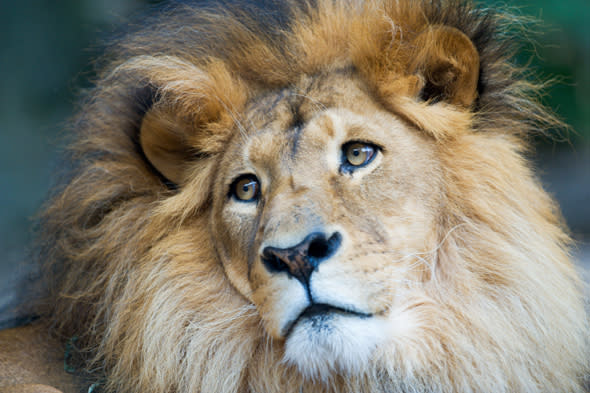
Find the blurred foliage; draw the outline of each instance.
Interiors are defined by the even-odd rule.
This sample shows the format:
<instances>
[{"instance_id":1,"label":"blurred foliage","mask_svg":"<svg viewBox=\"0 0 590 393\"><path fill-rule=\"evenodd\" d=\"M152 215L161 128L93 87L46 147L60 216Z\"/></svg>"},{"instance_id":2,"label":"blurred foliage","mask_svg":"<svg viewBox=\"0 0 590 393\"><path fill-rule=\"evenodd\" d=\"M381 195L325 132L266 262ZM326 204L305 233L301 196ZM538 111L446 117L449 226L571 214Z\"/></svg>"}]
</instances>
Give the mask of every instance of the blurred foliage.
<instances>
[{"instance_id":1,"label":"blurred foliage","mask_svg":"<svg viewBox=\"0 0 590 393\"><path fill-rule=\"evenodd\" d=\"M554 83L548 87L543 101L556 111L560 118L570 125L575 132L569 135L572 143L590 144L590 0L516 0L510 2L510 11L526 18L534 17L538 21L530 23L530 32L523 39L523 49L517 59L522 64L530 64L540 81L553 79ZM486 2L501 9L506 6L496 2Z\"/></svg>"}]
</instances>

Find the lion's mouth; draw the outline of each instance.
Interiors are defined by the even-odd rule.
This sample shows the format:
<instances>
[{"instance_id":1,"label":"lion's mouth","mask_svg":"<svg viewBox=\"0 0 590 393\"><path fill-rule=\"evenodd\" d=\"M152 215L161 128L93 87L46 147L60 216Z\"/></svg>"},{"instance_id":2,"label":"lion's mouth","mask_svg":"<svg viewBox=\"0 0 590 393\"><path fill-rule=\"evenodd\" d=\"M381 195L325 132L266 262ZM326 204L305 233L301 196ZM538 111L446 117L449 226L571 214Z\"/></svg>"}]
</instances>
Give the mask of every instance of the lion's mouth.
<instances>
[{"instance_id":1,"label":"lion's mouth","mask_svg":"<svg viewBox=\"0 0 590 393\"><path fill-rule=\"evenodd\" d=\"M287 339L297 324L305 320L309 320L312 321L315 327L319 327L323 326L336 315L350 316L364 319L372 317L373 314L361 312L356 310L325 304L318 304L314 303L305 308L298 316L287 324L283 330L285 339L286 337Z\"/></svg>"}]
</instances>

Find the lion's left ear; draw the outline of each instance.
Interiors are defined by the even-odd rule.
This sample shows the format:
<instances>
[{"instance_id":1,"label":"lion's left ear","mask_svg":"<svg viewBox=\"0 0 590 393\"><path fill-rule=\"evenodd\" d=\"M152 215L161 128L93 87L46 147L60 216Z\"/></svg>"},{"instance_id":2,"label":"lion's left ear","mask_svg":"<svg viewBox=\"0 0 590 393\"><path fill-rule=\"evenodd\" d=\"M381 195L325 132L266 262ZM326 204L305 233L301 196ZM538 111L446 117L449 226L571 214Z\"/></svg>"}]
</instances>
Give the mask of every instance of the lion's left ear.
<instances>
[{"instance_id":1,"label":"lion's left ear","mask_svg":"<svg viewBox=\"0 0 590 393\"><path fill-rule=\"evenodd\" d=\"M436 25L431 27L419 34L412 43L414 50L409 67L410 72L422 79L421 89L417 94L424 100L432 102L445 101L451 104L469 108L477 97L477 90L480 63L478 51L471 40L462 32L452 27Z\"/></svg>"}]
</instances>

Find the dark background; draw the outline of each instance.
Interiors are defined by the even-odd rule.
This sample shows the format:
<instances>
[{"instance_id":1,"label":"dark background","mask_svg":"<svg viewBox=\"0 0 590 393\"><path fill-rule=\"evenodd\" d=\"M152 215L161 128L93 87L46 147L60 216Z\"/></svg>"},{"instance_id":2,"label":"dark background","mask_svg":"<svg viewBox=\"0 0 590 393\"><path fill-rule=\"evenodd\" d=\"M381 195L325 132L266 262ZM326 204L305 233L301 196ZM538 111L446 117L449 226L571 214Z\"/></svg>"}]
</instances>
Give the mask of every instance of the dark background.
<instances>
[{"instance_id":1,"label":"dark background","mask_svg":"<svg viewBox=\"0 0 590 393\"><path fill-rule=\"evenodd\" d=\"M13 301L17 279L26 269L22 267L26 261L32 221L50 186L66 122L75 108L76 97L80 90L89 87L92 74L91 60L100 54L101 42L107 39L115 27L157 5L159 0L34 0L12 1L0 0L0 142L0 289L0 327L2 310ZM529 25L530 30L538 32L522 39L528 41L516 60L522 64L530 63L539 79L557 78L559 82L548 88L544 101L556 111L559 116L572 126L572 131L537 140L536 165L547 189L558 198L567 221L579 243L575 258L590 266L590 127L590 0L519 0L511 1L510 8L504 3L488 1L482 4L519 15L537 18L542 23Z\"/></svg>"}]
</instances>

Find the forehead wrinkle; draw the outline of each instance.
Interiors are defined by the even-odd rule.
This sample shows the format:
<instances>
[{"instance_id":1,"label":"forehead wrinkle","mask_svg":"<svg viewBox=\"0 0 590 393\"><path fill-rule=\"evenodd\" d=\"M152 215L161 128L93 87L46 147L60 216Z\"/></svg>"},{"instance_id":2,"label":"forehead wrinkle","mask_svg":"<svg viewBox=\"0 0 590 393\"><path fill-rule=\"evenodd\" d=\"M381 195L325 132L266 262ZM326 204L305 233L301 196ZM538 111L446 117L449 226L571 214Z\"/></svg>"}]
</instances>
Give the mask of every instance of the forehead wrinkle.
<instances>
[{"instance_id":1,"label":"forehead wrinkle","mask_svg":"<svg viewBox=\"0 0 590 393\"><path fill-rule=\"evenodd\" d=\"M298 85L293 86L288 99L288 104L289 102L292 118L287 132L291 132L290 138L292 142L291 145L291 155L293 156L296 154L302 132L305 127L305 117L302 111L302 105L304 100L309 99L309 92L311 88L313 80L308 77L302 79Z\"/></svg>"},{"instance_id":2,"label":"forehead wrinkle","mask_svg":"<svg viewBox=\"0 0 590 393\"><path fill-rule=\"evenodd\" d=\"M290 148L289 161L293 162L295 160L302 135L303 135L305 128L303 125L298 125L293 127L287 131Z\"/></svg>"}]
</instances>

